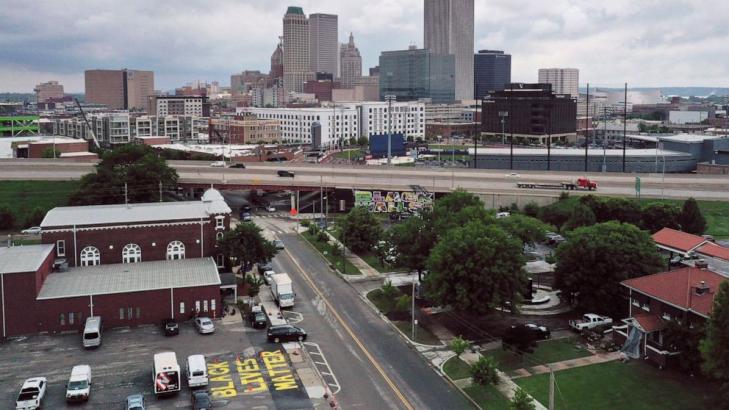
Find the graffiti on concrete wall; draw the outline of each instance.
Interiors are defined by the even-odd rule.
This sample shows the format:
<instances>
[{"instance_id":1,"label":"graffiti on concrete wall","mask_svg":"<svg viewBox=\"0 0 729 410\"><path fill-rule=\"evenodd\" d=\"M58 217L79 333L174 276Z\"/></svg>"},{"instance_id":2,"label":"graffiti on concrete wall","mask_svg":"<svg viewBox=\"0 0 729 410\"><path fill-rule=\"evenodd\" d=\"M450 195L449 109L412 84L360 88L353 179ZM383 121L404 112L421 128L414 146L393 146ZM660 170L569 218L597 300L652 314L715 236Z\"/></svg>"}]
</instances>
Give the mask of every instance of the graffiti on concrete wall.
<instances>
[{"instance_id":1,"label":"graffiti on concrete wall","mask_svg":"<svg viewBox=\"0 0 729 410\"><path fill-rule=\"evenodd\" d=\"M433 193L420 193L408 191L394 191L390 192L382 191L355 191L355 206L362 206L367 208L370 212L381 213L416 213L421 209L428 208L432 208L433 202Z\"/></svg>"}]
</instances>

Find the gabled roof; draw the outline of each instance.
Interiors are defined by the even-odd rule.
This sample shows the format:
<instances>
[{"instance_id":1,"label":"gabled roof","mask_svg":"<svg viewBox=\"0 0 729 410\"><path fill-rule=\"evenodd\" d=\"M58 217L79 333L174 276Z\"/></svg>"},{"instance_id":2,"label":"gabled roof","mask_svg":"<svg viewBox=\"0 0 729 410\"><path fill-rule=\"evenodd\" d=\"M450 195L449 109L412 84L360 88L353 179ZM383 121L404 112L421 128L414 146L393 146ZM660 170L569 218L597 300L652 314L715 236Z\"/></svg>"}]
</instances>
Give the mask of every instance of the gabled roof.
<instances>
[{"instance_id":1,"label":"gabled roof","mask_svg":"<svg viewBox=\"0 0 729 410\"><path fill-rule=\"evenodd\" d=\"M36 272L54 249L54 245L47 244L41 245L32 245L8 247L0 247L0 274L13 273L19 273Z\"/></svg>"},{"instance_id":2,"label":"gabled roof","mask_svg":"<svg viewBox=\"0 0 729 410\"><path fill-rule=\"evenodd\" d=\"M632 316L637 321L640 326L646 333L650 333L661 330L667 326L656 314L640 313Z\"/></svg>"},{"instance_id":3,"label":"gabled roof","mask_svg":"<svg viewBox=\"0 0 729 410\"><path fill-rule=\"evenodd\" d=\"M622 285L680 309L693 312L706 317L710 316L713 306L713 300L720 284L727 278L717 273L709 270L692 267L687 267L680 269L631 279L621 282ZM696 294L696 287L702 282L709 287L708 293L701 295Z\"/></svg>"},{"instance_id":4,"label":"gabled roof","mask_svg":"<svg viewBox=\"0 0 729 410\"><path fill-rule=\"evenodd\" d=\"M696 249L696 252L705 255L724 260L729 262L729 249L721 246L714 243L709 242Z\"/></svg>"},{"instance_id":5,"label":"gabled roof","mask_svg":"<svg viewBox=\"0 0 729 410\"><path fill-rule=\"evenodd\" d=\"M684 252L685 253L693 250L699 246L707 242L707 240L703 237L680 231L669 228L664 228L653 234L652 237L656 244L658 246L668 250Z\"/></svg>"}]
</instances>

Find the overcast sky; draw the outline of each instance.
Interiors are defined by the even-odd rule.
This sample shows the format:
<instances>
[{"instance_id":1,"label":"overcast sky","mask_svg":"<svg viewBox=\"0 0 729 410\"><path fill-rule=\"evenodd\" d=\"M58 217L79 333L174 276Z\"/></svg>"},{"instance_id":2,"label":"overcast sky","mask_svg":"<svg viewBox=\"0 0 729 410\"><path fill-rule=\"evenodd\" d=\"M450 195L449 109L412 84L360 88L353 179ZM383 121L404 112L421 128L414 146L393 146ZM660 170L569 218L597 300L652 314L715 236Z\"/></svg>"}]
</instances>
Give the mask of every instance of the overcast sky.
<instances>
[{"instance_id":1,"label":"overcast sky","mask_svg":"<svg viewBox=\"0 0 729 410\"><path fill-rule=\"evenodd\" d=\"M272 0L154 0L94 1L62 0L0 0L0 91L31 92L34 85L41 81L60 80L68 92L83 92L83 70L93 68L128 68L154 70L156 89L168 90L194 80L219 81L227 87L230 74L245 69L268 71L270 58L282 29L282 18L288 5L302 6L306 14L319 12L339 14L339 38L343 43L351 30L362 54L364 71L377 64L380 51L402 49L411 44L423 45L423 0L305 0L296 2ZM512 54L512 80L525 82L536 81L538 67L576 67L580 69L580 83L620 87L626 81L632 86L729 86L729 2L701 0L613 0L600 2L583 0L476 0L475 49L502 49Z\"/></svg>"}]
</instances>

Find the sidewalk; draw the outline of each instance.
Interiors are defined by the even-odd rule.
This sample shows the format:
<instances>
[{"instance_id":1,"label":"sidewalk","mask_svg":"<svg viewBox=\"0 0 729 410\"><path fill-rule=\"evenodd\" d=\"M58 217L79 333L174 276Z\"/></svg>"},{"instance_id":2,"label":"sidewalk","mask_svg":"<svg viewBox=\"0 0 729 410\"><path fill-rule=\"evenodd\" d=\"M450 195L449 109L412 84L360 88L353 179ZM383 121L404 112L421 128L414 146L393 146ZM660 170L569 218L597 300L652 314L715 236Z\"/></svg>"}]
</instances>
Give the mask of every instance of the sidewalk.
<instances>
[{"instance_id":1,"label":"sidewalk","mask_svg":"<svg viewBox=\"0 0 729 410\"><path fill-rule=\"evenodd\" d=\"M513 378L527 377L540 374L549 373L551 367L552 371L557 371L597 364L618 360L620 356L620 352L610 352L606 353L599 353L591 356L557 362L546 365L542 365L531 367L527 369L524 368L515 370L516 375Z\"/></svg>"},{"instance_id":2,"label":"sidewalk","mask_svg":"<svg viewBox=\"0 0 729 410\"><path fill-rule=\"evenodd\" d=\"M338 239L328 232L325 233L330 237L330 241L338 245L345 250L345 255L346 259L360 271L365 277L374 278L378 278L382 277L382 274L368 264L357 255L348 249L343 246L338 240Z\"/></svg>"}]
</instances>

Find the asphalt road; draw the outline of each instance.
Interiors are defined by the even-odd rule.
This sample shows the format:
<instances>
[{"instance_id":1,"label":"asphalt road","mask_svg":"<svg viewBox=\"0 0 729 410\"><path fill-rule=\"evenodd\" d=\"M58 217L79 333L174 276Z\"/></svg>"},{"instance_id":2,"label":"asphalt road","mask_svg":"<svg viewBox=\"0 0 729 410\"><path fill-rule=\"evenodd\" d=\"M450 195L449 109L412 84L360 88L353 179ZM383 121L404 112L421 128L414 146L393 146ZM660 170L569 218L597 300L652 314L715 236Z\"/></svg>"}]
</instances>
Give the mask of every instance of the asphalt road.
<instances>
[{"instance_id":1,"label":"asphalt road","mask_svg":"<svg viewBox=\"0 0 729 410\"><path fill-rule=\"evenodd\" d=\"M445 192L460 187L475 193L534 194L554 195L559 190L543 189L520 189L516 187L516 181L525 181L545 183L572 180L584 175L599 182L599 189L595 194L635 196L635 176L641 176L641 195L645 197L686 198L690 196L706 200L729 200L729 182L725 176L717 175L673 174L640 174L552 172L520 172L515 177L507 170L447 169L443 168L423 169L417 168L306 164L249 164L246 169L211 168L208 163L191 161L170 161L180 175L180 182L185 183L277 186L332 187L347 189L379 189L410 190L412 185L419 185L432 192ZM92 164L54 162L50 160L17 160L0 160L0 179L40 179L44 180L75 179L92 170ZM296 178L282 178L277 176L275 171L281 169L296 171Z\"/></svg>"},{"instance_id":2,"label":"asphalt road","mask_svg":"<svg viewBox=\"0 0 729 410\"><path fill-rule=\"evenodd\" d=\"M385 323L359 297L356 290L331 271L326 262L292 231L290 222L271 219L254 218L255 221L284 242L286 249L274 258L274 270L288 272L294 282L296 297L295 311L302 313L303 319L300 324L309 333L309 340L318 344L341 388L336 396L342 408L381 409L385 408L448 409L471 408L470 404L440 376Z\"/></svg>"}]
</instances>

